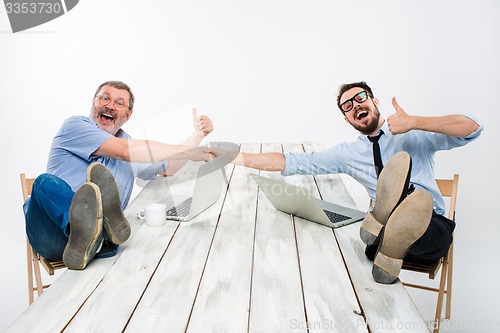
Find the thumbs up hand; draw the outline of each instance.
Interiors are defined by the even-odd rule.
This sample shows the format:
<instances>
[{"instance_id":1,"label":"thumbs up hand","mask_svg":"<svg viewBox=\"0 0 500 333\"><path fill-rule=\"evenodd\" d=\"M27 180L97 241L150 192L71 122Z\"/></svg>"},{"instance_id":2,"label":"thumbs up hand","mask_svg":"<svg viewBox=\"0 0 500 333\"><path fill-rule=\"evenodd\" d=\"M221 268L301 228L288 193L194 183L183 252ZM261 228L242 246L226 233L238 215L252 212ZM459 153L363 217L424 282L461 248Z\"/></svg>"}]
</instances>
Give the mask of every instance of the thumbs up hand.
<instances>
[{"instance_id":1,"label":"thumbs up hand","mask_svg":"<svg viewBox=\"0 0 500 333\"><path fill-rule=\"evenodd\" d=\"M407 114L403 108L398 104L395 97L392 97L392 103L394 108L396 112L387 118L387 123L390 131L393 135L405 133L413 129L413 121L414 117Z\"/></svg>"},{"instance_id":2,"label":"thumbs up hand","mask_svg":"<svg viewBox=\"0 0 500 333\"><path fill-rule=\"evenodd\" d=\"M193 126L196 134L197 133L202 136L200 137L205 137L213 131L213 127L212 120L207 116L206 115L198 116L197 111L197 109L193 107L192 110L192 114Z\"/></svg>"}]
</instances>

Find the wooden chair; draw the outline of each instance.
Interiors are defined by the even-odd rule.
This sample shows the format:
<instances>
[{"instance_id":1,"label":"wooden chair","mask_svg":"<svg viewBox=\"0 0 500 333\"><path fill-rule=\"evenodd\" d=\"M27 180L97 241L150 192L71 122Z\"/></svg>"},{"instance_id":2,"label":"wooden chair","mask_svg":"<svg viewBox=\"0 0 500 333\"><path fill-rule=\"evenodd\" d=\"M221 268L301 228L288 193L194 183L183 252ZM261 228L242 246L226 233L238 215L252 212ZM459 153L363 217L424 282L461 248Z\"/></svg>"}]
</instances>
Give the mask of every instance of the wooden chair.
<instances>
[{"instance_id":1,"label":"wooden chair","mask_svg":"<svg viewBox=\"0 0 500 333\"><path fill-rule=\"evenodd\" d=\"M434 327L434 333L439 332L444 296L446 293L446 309L445 318L450 320L451 310L452 284L453 254L453 243L452 243L447 254L435 263L427 265L416 264L405 262L404 261L402 269L412 271L428 274L429 279L433 279L438 275L440 267L441 269L439 288L433 288L428 286L403 282L403 285L410 287L436 292L438 293ZM436 179L437 184L442 195L446 197L450 198L448 214L449 219L454 220L455 216L455 210L459 176L458 174L454 174L453 179Z\"/></svg>"},{"instance_id":2,"label":"wooden chair","mask_svg":"<svg viewBox=\"0 0 500 333\"><path fill-rule=\"evenodd\" d=\"M62 261L50 261L40 256L31 246L27 237L26 236L27 257L28 279L28 286L29 304L33 304L34 300L35 292L37 292L39 297L43 292L47 288L51 285L49 284L44 285L42 282L40 266L43 266L46 271L49 275L54 275L55 270L64 268L66 267ZM26 178L25 173L20 174L23 197L24 202L30 194L31 195L34 178Z\"/></svg>"}]
</instances>

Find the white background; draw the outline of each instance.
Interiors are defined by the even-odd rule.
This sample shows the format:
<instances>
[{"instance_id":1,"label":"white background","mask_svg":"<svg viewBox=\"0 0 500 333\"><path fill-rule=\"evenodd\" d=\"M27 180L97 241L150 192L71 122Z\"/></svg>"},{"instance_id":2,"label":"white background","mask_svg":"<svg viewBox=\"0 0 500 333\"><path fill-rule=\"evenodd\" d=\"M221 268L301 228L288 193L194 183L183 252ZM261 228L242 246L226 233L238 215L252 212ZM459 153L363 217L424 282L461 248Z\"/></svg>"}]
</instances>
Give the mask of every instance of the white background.
<instances>
[{"instance_id":1,"label":"white background","mask_svg":"<svg viewBox=\"0 0 500 333\"><path fill-rule=\"evenodd\" d=\"M137 100L134 115L124 128L135 136L160 139L170 143L181 142L190 132L190 107L196 105L201 113L211 116L216 128L210 139L237 142L284 142L321 141L327 146L355 139L358 133L345 123L335 104L338 85L365 79L381 102L380 111L385 118L393 112L389 99L394 95L408 113L422 116L471 112L482 122L486 129L478 140L463 148L436 154L436 177L446 177L460 172L455 255L454 295L451 328L441 331L480 332L499 332L500 324L495 310L500 293L497 287L499 231L497 212L499 182L496 163L500 162L495 127L499 119L500 2L494 0L348 1L291 0L217 1L176 1L82 0L72 11L53 21L25 32L12 34L5 11L0 8L0 133L2 168L0 253L2 257L0 284L0 331L5 330L27 307L25 241L19 172L34 176L44 172L52 138L64 119L75 114L88 115L94 91L102 81L120 79L132 86ZM411 293L425 319L433 319L434 295ZM360 208L366 208L367 202L365 191L347 178Z\"/></svg>"}]
</instances>

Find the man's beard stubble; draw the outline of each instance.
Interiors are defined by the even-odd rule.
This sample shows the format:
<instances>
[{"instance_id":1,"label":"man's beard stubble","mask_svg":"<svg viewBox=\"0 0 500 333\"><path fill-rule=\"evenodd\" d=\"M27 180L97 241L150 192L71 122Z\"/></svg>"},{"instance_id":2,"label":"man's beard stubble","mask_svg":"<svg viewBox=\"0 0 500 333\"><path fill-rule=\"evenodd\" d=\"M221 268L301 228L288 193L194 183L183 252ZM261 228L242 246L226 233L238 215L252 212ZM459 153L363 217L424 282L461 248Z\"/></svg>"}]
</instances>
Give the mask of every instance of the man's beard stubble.
<instances>
[{"instance_id":1,"label":"man's beard stubble","mask_svg":"<svg viewBox=\"0 0 500 333\"><path fill-rule=\"evenodd\" d=\"M94 106L92 106L91 111L91 116L90 118L96 122L102 130L103 130L113 135L115 135L121 127L125 122L124 121L122 122L117 119L118 117L117 113L113 110L108 108L109 107L104 106L97 108ZM115 120L115 121L111 123L111 126L108 126L104 128L101 127L99 120L103 113L104 113L112 115Z\"/></svg>"},{"instance_id":2,"label":"man's beard stubble","mask_svg":"<svg viewBox=\"0 0 500 333\"><path fill-rule=\"evenodd\" d=\"M375 105L375 109L373 113L374 115L371 122L364 126L361 126L357 124L350 121L349 122L354 128L362 134L365 135L369 135L375 131L377 129L380 117L380 113L377 107Z\"/></svg>"}]
</instances>

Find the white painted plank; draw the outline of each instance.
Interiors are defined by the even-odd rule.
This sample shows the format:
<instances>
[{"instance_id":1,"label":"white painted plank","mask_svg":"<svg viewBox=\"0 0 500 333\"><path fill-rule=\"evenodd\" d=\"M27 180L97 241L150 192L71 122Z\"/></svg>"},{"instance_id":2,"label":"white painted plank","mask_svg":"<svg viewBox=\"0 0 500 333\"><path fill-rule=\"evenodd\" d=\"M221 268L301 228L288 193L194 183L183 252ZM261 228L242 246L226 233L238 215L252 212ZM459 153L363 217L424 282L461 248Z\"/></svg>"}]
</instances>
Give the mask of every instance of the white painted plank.
<instances>
[{"instance_id":1,"label":"white painted plank","mask_svg":"<svg viewBox=\"0 0 500 333\"><path fill-rule=\"evenodd\" d=\"M126 331L135 332L184 332L186 328L209 251L227 188L225 186L217 203L212 206L189 222L182 222L171 242L149 285L126 328ZM226 168L228 176L232 175L233 165Z\"/></svg>"},{"instance_id":2,"label":"white painted plank","mask_svg":"<svg viewBox=\"0 0 500 333\"><path fill-rule=\"evenodd\" d=\"M205 270L193 309L187 332L228 332L232 333L247 332L248 326L253 249L257 195L257 186L249 176L250 173L258 173L255 170L241 166L236 166L231 179L229 188ZM260 144L243 144L240 151L260 153Z\"/></svg>"},{"instance_id":3,"label":"white painted plank","mask_svg":"<svg viewBox=\"0 0 500 333\"><path fill-rule=\"evenodd\" d=\"M338 245L331 228L294 216L299 255L308 325L311 330L325 332L367 332L364 319L360 314L360 308ZM312 176L297 175L284 178L285 182L305 187L310 190L315 197L319 197L318 190ZM283 146L285 151L303 152L302 144L287 144Z\"/></svg>"},{"instance_id":4,"label":"white painted plank","mask_svg":"<svg viewBox=\"0 0 500 333\"><path fill-rule=\"evenodd\" d=\"M359 300L371 332L429 332L428 328L406 290L399 281L390 285L385 285L375 282L371 274L372 262L367 259L364 253L365 246L359 236L360 222L336 229L335 232ZM317 184L324 200L335 202L335 200L345 200L346 189L338 175L316 177ZM304 144L306 151L319 150L321 146L314 144Z\"/></svg>"},{"instance_id":5,"label":"white painted plank","mask_svg":"<svg viewBox=\"0 0 500 333\"><path fill-rule=\"evenodd\" d=\"M263 193L259 193L258 200L254 256L254 268L253 272L249 332L307 332L305 327L295 327L294 323L305 323L304 303L302 295L298 264L297 251L292 221L290 215L275 210ZM281 145L264 144L262 151L266 152L281 151ZM278 173L261 172L267 176L278 176Z\"/></svg>"},{"instance_id":6,"label":"white painted plank","mask_svg":"<svg viewBox=\"0 0 500 333\"><path fill-rule=\"evenodd\" d=\"M125 251L115 263L113 269L108 273L95 291L79 311L64 332L121 332L126 325L135 307L147 286L163 254L179 223L171 221L167 221L166 225L159 227L150 227L146 225L139 230L134 238L129 244L129 251Z\"/></svg>"}]
</instances>

